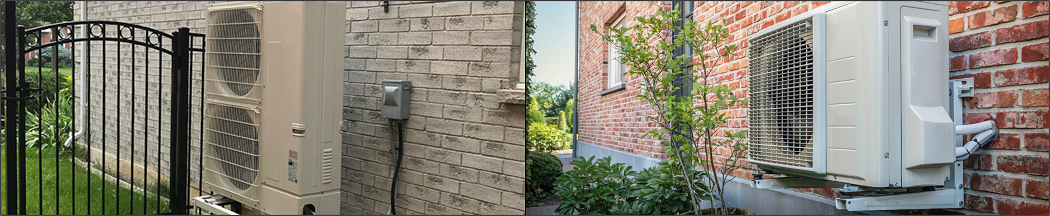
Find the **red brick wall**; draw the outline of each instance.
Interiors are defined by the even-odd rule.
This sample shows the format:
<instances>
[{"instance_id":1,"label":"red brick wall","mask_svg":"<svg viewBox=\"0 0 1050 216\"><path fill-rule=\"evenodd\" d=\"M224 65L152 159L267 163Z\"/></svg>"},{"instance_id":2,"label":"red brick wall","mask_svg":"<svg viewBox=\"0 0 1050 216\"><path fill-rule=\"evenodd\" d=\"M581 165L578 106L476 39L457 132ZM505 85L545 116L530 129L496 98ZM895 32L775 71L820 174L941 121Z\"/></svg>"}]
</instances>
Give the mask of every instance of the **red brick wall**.
<instances>
[{"instance_id":1,"label":"red brick wall","mask_svg":"<svg viewBox=\"0 0 1050 216\"><path fill-rule=\"evenodd\" d=\"M986 213L1048 215L1048 184L1047 176L1050 171L1050 161L1048 157L1048 82L1050 75L1048 68L1048 2L951 2L949 16L950 75L952 79L974 77L976 89L975 97L964 102L965 123L974 123L994 118L1000 128L1000 139L983 148L973 157L964 162L967 200L965 209Z\"/></svg>"},{"instance_id":2,"label":"red brick wall","mask_svg":"<svg viewBox=\"0 0 1050 216\"><path fill-rule=\"evenodd\" d=\"M625 77L623 81L628 87L623 90L604 95L598 94L606 89L606 71L607 47L598 34L589 29L591 24L601 28L609 24L624 8L628 18L639 15L651 13L667 4L660 2L602 2L590 1L580 3L583 16L580 21L580 71L578 108L579 140L589 143L647 157L666 158L658 141L639 139L644 133L656 128L647 117L653 114L648 108L648 104L633 96L639 94L639 89L634 86L641 82L639 77ZM630 20L625 24L632 25L637 21Z\"/></svg>"},{"instance_id":3,"label":"red brick wall","mask_svg":"<svg viewBox=\"0 0 1050 216\"><path fill-rule=\"evenodd\" d=\"M999 140L985 147L965 163L966 199L965 209L900 211L912 214L926 213L941 214L960 213L1047 214L1050 195L1047 191L1050 166L1048 159L1048 94L1048 20L1048 2L950 2L949 28L950 74L952 79L974 77L977 90L974 98L964 101L965 123L973 123L994 118L1002 131ZM597 94L605 89L605 47L598 35L590 30L590 25L603 26L623 6L630 17L647 15L659 6L667 6L670 2L582 2L580 26L579 137L581 141L653 158L665 158L657 141L639 139L643 133L654 128L645 117L652 114L647 104L632 96L638 93L638 78L626 77L627 90L601 96ZM741 96L747 93L747 37L765 28L829 2L709 2L695 2L694 14L699 21L728 19L726 25L732 36L727 43L738 45L737 57L727 59L718 66L715 81L739 88L736 93ZM731 118L726 126L731 131L747 129L747 107L727 110L727 116ZM830 198L838 195L832 189L798 189L803 192ZM748 171L740 171L737 176L749 178Z\"/></svg>"}]
</instances>

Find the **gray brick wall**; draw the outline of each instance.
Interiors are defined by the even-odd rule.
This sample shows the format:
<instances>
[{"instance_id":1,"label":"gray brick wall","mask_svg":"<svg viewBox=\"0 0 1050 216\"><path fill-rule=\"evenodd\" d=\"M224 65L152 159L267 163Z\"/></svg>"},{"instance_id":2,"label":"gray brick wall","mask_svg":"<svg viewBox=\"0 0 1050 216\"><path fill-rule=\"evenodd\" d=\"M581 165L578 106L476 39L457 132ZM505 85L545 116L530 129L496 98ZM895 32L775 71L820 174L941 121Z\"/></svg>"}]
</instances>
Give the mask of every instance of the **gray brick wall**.
<instances>
[{"instance_id":1,"label":"gray brick wall","mask_svg":"<svg viewBox=\"0 0 1050 216\"><path fill-rule=\"evenodd\" d=\"M405 128L405 154L399 181L398 212L410 214L524 214L524 107L520 105L500 104L496 95L497 90L513 88L517 77L522 2L390 2L389 12L384 12L380 2L348 2L346 77L344 101L344 140L343 214L386 214L389 203L389 191L393 168L393 159L389 153L388 124L379 114L380 84L383 79L407 79L413 82L411 116Z\"/></svg>"},{"instance_id":2,"label":"gray brick wall","mask_svg":"<svg viewBox=\"0 0 1050 216\"><path fill-rule=\"evenodd\" d=\"M128 43L104 42L95 41L90 44L90 93L89 133L77 141L82 145L89 145L100 152L103 148L111 156L106 163L110 171L116 170L114 160L119 153L122 164L121 172L125 180L131 179L128 167L132 164L137 165L135 181L140 182L143 178L142 169L148 170L153 175L159 172L162 183L166 184L168 172L170 115L171 56L140 46L134 47ZM193 32L204 33L204 10L210 2L144 1L140 2L126 1L87 1L87 20L117 21L136 24L170 33L181 27L188 27ZM200 131L200 90L194 90L192 96L191 161L199 161ZM201 54L194 57L193 86L201 86ZM191 165L191 181L196 188L198 167L196 163ZM81 14L81 2L74 3L74 19L79 21ZM76 56L81 56L80 50L88 46L84 43L76 43ZM117 35L116 28L106 28L106 34L112 37ZM76 79L76 92L83 91L82 81ZM170 49L171 41L166 39L161 42L166 49ZM92 157L96 161L102 160L97 151ZM135 31L137 37L144 38L145 32ZM150 185L155 183L155 177L150 176ZM77 65L82 65L78 58ZM77 112L83 112L78 107Z\"/></svg>"},{"instance_id":3,"label":"gray brick wall","mask_svg":"<svg viewBox=\"0 0 1050 216\"><path fill-rule=\"evenodd\" d=\"M347 1L345 77L343 103L343 166L341 212L345 214L386 214L394 161L389 152L389 125L379 114L380 82L385 79L404 79L413 81L411 116L405 127L405 155L399 180L398 212L411 214L524 214L524 156L525 118L524 105L500 104L496 95L497 90L513 88L517 80L520 43L522 2L390 2L389 12L384 12L380 2ZM163 86L156 86L157 75L156 62L147 76L140 60L131 74L130 55L124 55L121 62L122 88L118 96L116 85L117 69L115 45L107 45L106 69L102 71L102 46L92 43L92 55L92 110L91 144L101 149L101 130L107 128L107 153L116 154L117 133L111 128L120 128L122 154L126 157L135 128L136 161L141 164L144 132L149 129L150 156L155 158L159 139L162 159L167 157L167 131L162 124L160 139L156 138L157 122L167 124L170 64L166 58L161 66ZM171 33L183 25L193 32L204 32L204 17L208 2L119 2L88 2L88 20L109 20L133 23ZM194 91L191 99L194 103L191 132L193 161L199 161L200 91ZM103 74L107 77L107 102L122 101L122 110L118 116L115 105L108 106L104 122L101 109ZM132 74L137 78L136 115L131 115L130 86ZM200 65L196 62L193 85L200 86ZM147 98L150 102L150 115L143 117L144 103ZM144 95L144 76L150 80L149 95ZM197 164L191 164L193 181L197 182ZM166 176L167 168L163 163L160 172ZM130 125L131 116L138 116L134 125ZM74 17L80 17L77 1ZM158 88L163 90L161 97L155 96ZM164 110L158 120L156 110ZM142 123L149 118L148 128ZM157 54L149 56L155 62ZM140 53L136 59L145 59Z\"/></svg>"}]
</instances>

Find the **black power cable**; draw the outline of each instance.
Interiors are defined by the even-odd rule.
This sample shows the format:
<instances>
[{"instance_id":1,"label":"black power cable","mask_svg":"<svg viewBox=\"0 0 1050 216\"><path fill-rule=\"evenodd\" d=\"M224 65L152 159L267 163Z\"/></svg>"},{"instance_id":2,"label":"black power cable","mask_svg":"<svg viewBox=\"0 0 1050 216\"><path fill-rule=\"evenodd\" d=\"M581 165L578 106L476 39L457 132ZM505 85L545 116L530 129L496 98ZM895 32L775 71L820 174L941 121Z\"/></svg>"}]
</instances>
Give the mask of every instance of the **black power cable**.
<instances>
[{"instance_id":1,"label":"black power cable","mask_svg":"<svg viewBox=\"0 0 1050 216\"><path fill-rule=\"evenodd\" d=\"M395 208L395 202L399 172L401 167L400 165L403 157L403 120L389 119L391 130L390 136L391 140L391 151L390 149L392 155L396 154L397 156L395 163L395 168L392 180L390 192L390 200L389 215L397 215ZM394 144L394 126L395 122L397 126L397 136L396 147Z\"/></svg>"}]
</instances>

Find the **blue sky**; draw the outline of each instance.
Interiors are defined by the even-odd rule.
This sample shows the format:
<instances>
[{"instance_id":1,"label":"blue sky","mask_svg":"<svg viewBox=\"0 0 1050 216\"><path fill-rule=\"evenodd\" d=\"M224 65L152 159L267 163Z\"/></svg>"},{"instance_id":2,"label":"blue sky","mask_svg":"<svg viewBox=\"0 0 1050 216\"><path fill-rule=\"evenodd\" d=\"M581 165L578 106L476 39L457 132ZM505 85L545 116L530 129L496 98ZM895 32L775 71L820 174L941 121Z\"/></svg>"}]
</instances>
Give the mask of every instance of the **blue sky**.
<instances>
[{"instance_id":1,"label":"blue sky","mask_svg":"<svg viewBox=\"0 0 1050 216\"><path fill-rule=\"evenodd\" d=\"M569 1L536 1L536 32L533 37L535 43L534 48L537 52L534 57L534 61L537 66L534 70L535 76L532 81L545 82L554 85L569 85L575 80L575 42L576 38L575 9L575 2Z\"/></svg>"}]
</instances>

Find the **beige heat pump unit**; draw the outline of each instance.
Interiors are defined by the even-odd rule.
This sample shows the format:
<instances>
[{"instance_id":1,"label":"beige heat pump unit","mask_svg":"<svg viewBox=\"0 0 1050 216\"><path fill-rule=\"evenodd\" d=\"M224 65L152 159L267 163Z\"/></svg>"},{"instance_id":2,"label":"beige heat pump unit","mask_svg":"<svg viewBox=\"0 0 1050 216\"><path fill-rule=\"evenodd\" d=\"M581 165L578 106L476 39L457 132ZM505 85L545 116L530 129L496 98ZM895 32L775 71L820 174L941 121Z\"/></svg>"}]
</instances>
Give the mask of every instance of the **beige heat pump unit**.
<instances>
[{"instance_id":1,"label":"beige heat pump unit","mask_svg":"<svg viewBox=\"0 0 1050 216\"><path fill-rule=\"evenodd\" d=\"M303 214L310 211L319 214L339 214L339 203L341 138L339 131L343 73L343 46L345 23L345 2L233 2L212 5L207 9L206 26L205 81L203 191L230 198L255 211L266 214Z\"/></svg>"}]
</instances>

